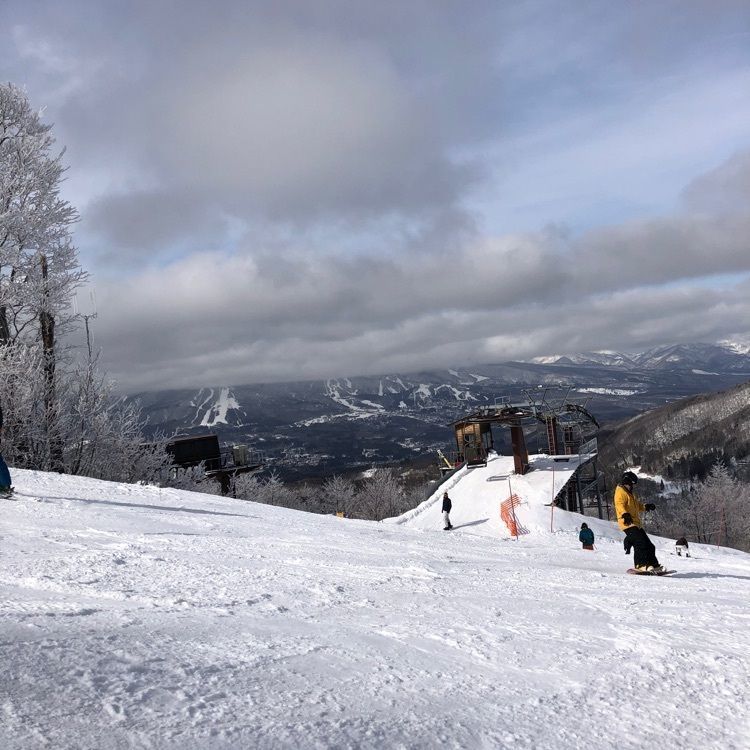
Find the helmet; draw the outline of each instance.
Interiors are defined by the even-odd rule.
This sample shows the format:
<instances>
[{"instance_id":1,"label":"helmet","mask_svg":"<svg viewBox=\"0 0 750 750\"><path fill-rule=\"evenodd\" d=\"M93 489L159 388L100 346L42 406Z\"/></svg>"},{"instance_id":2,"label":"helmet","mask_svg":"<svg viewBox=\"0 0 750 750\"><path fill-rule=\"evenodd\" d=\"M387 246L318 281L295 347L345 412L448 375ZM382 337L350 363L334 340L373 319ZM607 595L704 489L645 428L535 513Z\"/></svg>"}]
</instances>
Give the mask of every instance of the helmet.
<instances>
[{"instance_id":1,"label":"helmet","mask_svg":"<svg viewBox=\"0 0 750 750\"><path fill-rule=\"evenodd\" d=\"M620 484L636 484L638 481L638 477L633 471L627 471L622 474Z\"/></svg>"}]
</instances>

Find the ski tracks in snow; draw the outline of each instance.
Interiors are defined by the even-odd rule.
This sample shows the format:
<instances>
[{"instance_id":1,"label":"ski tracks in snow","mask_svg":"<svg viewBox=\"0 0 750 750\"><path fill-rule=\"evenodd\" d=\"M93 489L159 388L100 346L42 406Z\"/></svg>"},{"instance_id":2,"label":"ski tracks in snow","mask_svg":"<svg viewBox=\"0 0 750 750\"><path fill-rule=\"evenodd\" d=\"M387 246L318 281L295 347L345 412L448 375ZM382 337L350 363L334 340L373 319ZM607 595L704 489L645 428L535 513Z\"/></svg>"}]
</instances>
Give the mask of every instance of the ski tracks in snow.
<instances>
[{"instance_id":1,"label":"ski tracks in snow","mask_svg":"<svg viewBox=\"0 0 750 750\"><path fill-rule=\"evenodd\" d=\"M62 478L56 491L43 476L21 471L31 496L40 488L47 502L28 499L8 507L2 532L0 580L5 602L0 614L0 653L6 673L0 688L0 743L9 750L49 745L60 748L377 748L390 747L637 748L657 738L663 747L746 748L747 726L741 718L748 681L747 592L750 564L735 555L722 575L718 561L694 562L684 578L642 580L625 575L621 549L582 554L571 535L532 536L513 543L457 531L450 534L316 516L207 496Z\"/></svg>"}]
</instances>

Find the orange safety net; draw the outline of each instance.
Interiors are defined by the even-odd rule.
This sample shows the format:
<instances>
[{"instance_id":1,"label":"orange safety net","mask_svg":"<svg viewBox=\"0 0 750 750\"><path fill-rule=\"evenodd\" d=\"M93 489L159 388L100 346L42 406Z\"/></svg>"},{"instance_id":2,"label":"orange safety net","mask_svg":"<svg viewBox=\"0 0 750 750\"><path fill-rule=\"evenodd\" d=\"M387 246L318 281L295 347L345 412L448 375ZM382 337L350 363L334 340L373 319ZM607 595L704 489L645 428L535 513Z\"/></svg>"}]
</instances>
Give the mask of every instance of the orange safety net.
<instances>
[{"instance_id":1,"label":"orange safety net","mask_svg":"<svg viewBox=\"0 0 750 750\"><path fill-rule=\"evenodd\" d=\"M514 492L509 498L501 502L500 509L501 518L508 528L512 535L518 537L520 532L524 534L525 530L521 528L517 521L514 510L522 501Z\"/></svg>"}]
</instances>

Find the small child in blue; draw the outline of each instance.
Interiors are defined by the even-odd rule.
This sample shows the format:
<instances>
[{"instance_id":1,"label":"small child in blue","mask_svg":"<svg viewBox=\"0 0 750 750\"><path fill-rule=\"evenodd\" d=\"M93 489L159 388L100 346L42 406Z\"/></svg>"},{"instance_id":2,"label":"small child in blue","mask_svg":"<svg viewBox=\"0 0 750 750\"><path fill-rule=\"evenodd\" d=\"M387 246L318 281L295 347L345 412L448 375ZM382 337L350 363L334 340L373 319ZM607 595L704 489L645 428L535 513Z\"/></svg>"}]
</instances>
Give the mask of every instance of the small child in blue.
<instances>
[{"instance_id":1,"label":"small child in blue","mask_svg":"<svg viewBox=\"0 0 750 750\"><path fill-rule=\"evenodd\" d=\"M594 533L585 522L581 524L581 529L579 535L579 540L582 544L583 549L590 550L594 550Z\"/></svg>"}]
</instances>

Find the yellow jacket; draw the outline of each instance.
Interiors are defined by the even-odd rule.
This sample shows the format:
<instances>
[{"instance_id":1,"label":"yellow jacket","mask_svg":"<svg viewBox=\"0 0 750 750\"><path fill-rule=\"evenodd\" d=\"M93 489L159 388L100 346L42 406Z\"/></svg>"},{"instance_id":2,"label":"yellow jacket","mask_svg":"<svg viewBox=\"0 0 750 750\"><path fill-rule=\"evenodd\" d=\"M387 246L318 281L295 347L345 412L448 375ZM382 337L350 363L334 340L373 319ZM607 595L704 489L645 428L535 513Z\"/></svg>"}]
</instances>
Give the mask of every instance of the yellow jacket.
<instances>
[{"instance_id":1,"label":"yellow jacket","mask_svg":"<svg viewBox=\"0 0 750 750\"><path fill-rule=\"evenodd\" d=\"M645 510L645 505L636 499L634 494L630 492L622 486L617 485L614 495L614 505L616 518L619 526L623 531L630 526L641 526L640 512ZM626 512L631 514L632 524L626 525L621 516Z\"/></svg>"}]
</instances>

